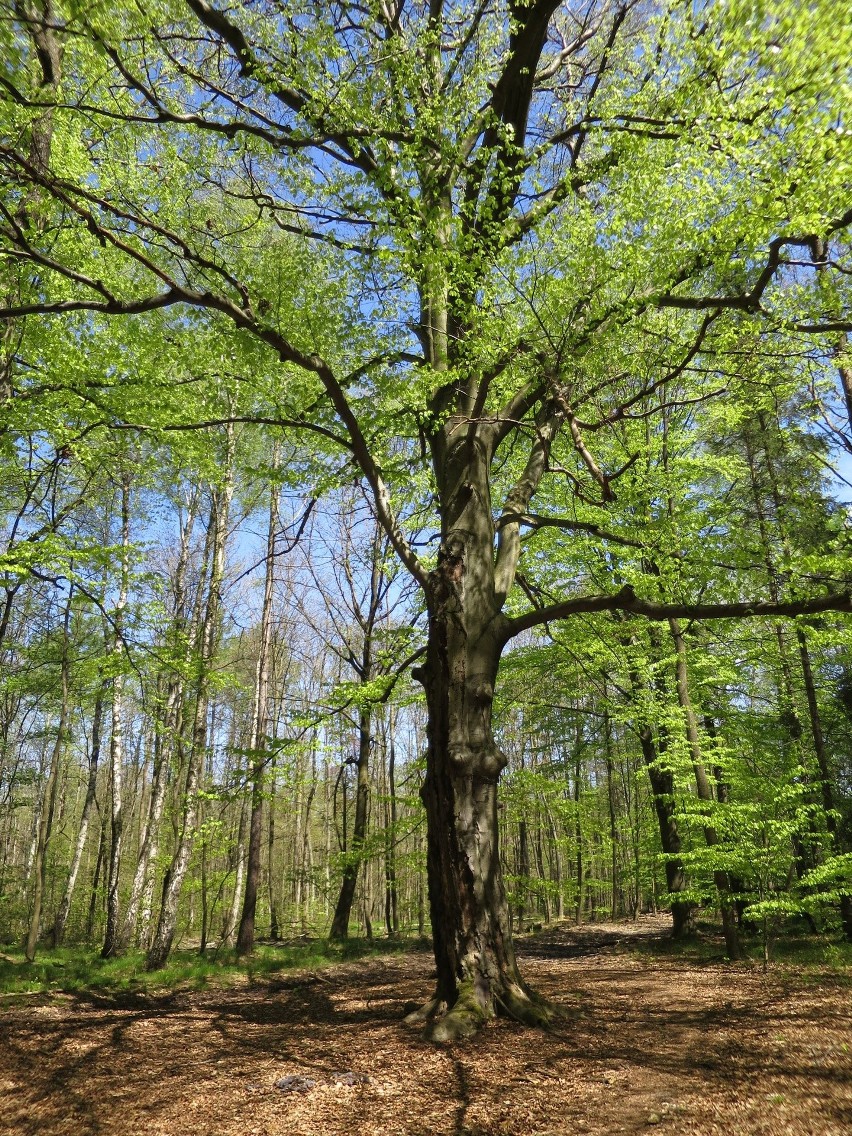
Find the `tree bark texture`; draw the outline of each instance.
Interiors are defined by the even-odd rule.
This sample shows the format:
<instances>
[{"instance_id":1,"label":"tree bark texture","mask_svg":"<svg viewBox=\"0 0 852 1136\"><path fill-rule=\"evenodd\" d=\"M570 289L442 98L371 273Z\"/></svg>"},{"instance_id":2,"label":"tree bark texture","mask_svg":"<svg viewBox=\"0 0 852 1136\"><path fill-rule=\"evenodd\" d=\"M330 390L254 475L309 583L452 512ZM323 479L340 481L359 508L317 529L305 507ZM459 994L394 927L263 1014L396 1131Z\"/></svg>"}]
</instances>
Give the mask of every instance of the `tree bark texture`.
<instances>
[{"instance_id":1,"label":"tree bark texture","mask_svg":"<svg viewBox=\"0 0 852 1136\"><path fill-rule=\"evenodd\" d=\"M518 974L498 848L497 783L507 759L495 742L492 730L494 687L505 634L500 586L495 587L492 515L479 504L490 500L488 443L472 429L460 428L461 437L438 454L442 499L443 541L426 589L429 618L426 666L415 672L425 686L427 705L427 771L421 793L427 816L427 870L437 985L433 1000L411 1017L434 1017L448 1009L430 1031L434 1040L449 1041L475 1032L487 1018L501 1011L530 1024L544 1024L553 1010L532 993Z\"/></svg>"}]
</instances>

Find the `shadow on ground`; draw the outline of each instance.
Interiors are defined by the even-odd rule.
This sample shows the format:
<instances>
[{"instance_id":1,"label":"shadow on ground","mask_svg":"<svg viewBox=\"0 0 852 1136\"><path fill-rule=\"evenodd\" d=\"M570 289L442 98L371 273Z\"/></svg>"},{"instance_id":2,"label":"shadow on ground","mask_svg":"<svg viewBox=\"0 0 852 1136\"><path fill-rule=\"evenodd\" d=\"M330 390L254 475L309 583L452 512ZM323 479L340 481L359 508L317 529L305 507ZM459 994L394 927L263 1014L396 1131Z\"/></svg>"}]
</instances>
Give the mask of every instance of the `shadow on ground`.
<instances>
[{"instance_id":1,"label":"shadow on ground","mask_svg":"<svg viewBox=\"0 0 852 1136\"><path fill-rule=\"evenodd\" d=\"M532 984L564 1007L564 1015L551 1032L532 1031L505 1021L493 1023L463 1048L437 1049L401 1021L405 1005L429 995L431 960L422 954L373 958L282 979L259 979L223 989L115 998L57 996L38 1005L7 1002L0 1018L0 1133L19 1136L206 1136L349 1136L546 1136L656 1131L685 1136L845 1136L852 1128L852 1026L848 983L841 976L785 969L765 975L747 965L688 962L654 950L666 930L663 920L645 919L636 924L551 928L518 944L522 968ZM313 1080L308 1092L282 1092L275 1083L290 1076ZM340 1084L341 1073L353 1073L354 1085Z\"/></svg>"}]
</instances>

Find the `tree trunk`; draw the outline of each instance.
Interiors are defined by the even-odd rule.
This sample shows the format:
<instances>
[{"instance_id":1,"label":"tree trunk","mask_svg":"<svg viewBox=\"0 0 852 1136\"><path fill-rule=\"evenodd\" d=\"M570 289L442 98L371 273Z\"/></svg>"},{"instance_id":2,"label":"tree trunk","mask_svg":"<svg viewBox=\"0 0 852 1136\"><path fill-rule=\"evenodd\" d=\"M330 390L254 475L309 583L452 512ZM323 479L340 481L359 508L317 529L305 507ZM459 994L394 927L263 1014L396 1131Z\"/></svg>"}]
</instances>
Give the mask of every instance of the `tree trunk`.
<instances>
[{"instance_id":1,"label":"tree trunk","mask_svg":"<svg viewBox=\"0 0 852 1136\"><path fill-rule=\"evenodd\" d=\"M110 737L111 825L111 838L107 898L107 915L105 935L100 957L109 958L115 953L119 934L119 895L123 821L122 779L123 771L123 687L122 658L124 647L123 635L124 613L127 601L129 578L130 510L130 475L124 472L121 483L121 559L119 593L113 620L114 637L112 651L115 670L112 680L111 730Z\"/></svg>"},{"instance_id":2,"label":"tree trunk","mask_svg":"<svg viewBox=\"0 0 852 1136\"><path fill-rule=\"evenodd\" d=\"M224 569L229 511L233 488L233 428L229 428L225 465L225 480L223 486L213 492L210 514L211 543L210 570L205 608L197 650L199 671L190 751L188 759L180 830L171 865L164 886L161 910L156 931L146 959L146 969L152 971L164 966L170 954L177 924L178 904L183 883L188 868L195 835L200 777L203 770L208 736L208 715L213 657L215 653L220 615L220 595Z\"/></svg>"},{"instance_id":3,"label":"tree trunk","mask_svg":"<svg viewBox=\"0 0 852 1136\"><path fill-rule=\"evenodd\" d=\"M623 913L624 905L619 882L618 856L619 842L615 805L615 788L613 771L612 748L611 721L609 711L604 707L604 751L607 780L607 797L610 843L611 869L611 912L613 920ZM606 688L604 692L606 698Z\"/></svg>"},{"instance_id":4,"label":"tree trunk","mask_svg":"<svg viewBox=\"0 0 852 1136\"><path fill-rule=\"evenodd\" d=\"M270 921L270 939L277 941L280 937L280 921L278 903L278 893L275 864L275 840L276 834L275 823L276 805L275 762L274 757L270 764L272 785L268 813L267 850L267 886L269 899Z\"/></svg>"},{"instance_id":5,"label":"tree trunk","mask_svg":"<svg viewBox=\"0 0 852 1136\"><path fill-rule=\"evenodd\" d=\"M539 879L538 895L539 899L539 911L544 922L549 925L551 918L548 882L549 872L546 867L542 836L543 825L540 811L539 810L535 831L535 842L536 860Z\"/></svg>"},{"instance_id":6,"label":"tree trunk","mask_svg":"<svg viewBox=\"0 0 852 1136\"><path fill-rule=\"evenodd\" d=\"M714 800L712 787L704 766L697 719L689 691L686 647L679 623L676 619L669 619L669 625L676 651L675 661L678 698L684 720L696 782L697 794L709 814ZM715 866L713 874L719 897L723 929L728 957L734 961L743 957L738 933L735 904L732 895L731 882L727 871ZM719 847L719 840L715 826L706 818L703 828L707 845L711 848Z\"/></svg>"},{"instance_id":7,"label":"tree trunk","mask_svg":"<svg viewBox=\"0 0 852 1136\"><path fill-rule=\"evenodd\" d=\"M51 835L59 778L59 768L66 741L70 706L69 655L69 632L73 589L69 589L69 594L64 616L61 655L61 699L60 716L41 808L34 860L34 889L33 902L25 951L26 961L34 962L40 931L42 908L46 878L48 847Z\"/></svg>"},{"instance_id":8,"label":"tree trunk","mask_svg":"<svg viewBox=\"0 0 852 1136\"><path fill-rule=\"evenodd\" d=\"M686 889L686 877L681 858L681 842L676 819L673 772L664 765L664 749L661 744L659 755L650 725L645 724L640 729L640 745L651 785L654 806L657 817L662 850L665 855L665 873L669 895L676 895ZM673 926L672 933L674 938L681 938L688 930L692 906L687 902L674 899L671 904Z\"/></svg>"},{"instance_id":9,"label":"tree trunk","mask_svg":"<svg viewBox=\"0 0 852 1136\"><path fill-rule=\"evenodd\" d=\"M575 922L579 925L582 921L585 882L584 873L583 839L580 810L581 794L581 770L579 739L575 756L573 792L576 884L575 913Z\"/></svg>"},{"instance_id":10,"label":"tree trunk","mask_svg":"<svg viewBox=\"0 0 852 1136\"><path fill-rule=\"evenodd\" d=\"M347 858L329 937L335 942L347 939L349 923L366 835L369 795L369 759L371 744L371 710L366 708L360 711L358 732L359 748L356 766L356 794L351 843L346 850Z\"/></svg>"},{"instance_id":11,"label":"tree trunk","mask_svg":"<svg viewBox=\"0 0 852 1136\"><path fill-rule=\"evenodd\" d=\"M105 809L101 816L101 822L99 828L99 837L95 868L93 875L89 900L85 934L85 941L91 941L93 937L98 896L98 888L104 860L106 844L106 830L107 814Z\"/></svg>"},{"instance_id":12,"label":"tree trunk","mask_svg":"<svg viewBox=\"0 0 852 1136\"><path fill-rule=\"evenodd\" d=\"M553 1010L531 993L519 975L514 952L498 848L497 781L507 760L494 741L491 724L494 687L502 644L500 620L492 604L482 604L480 564L466 561L464 545L444 544L430 579L427 663L415 673L425 684L428 712L427 772L421 793L427 816L427 870L437 982L436 996L410 1019L428 1018L449 1010L431 1029L432 1039L446 1042L474 1033L486 1019L501 1011L530 1024L544 1024Z\"/></svg>"},{"instance_id":13,"label":"tree trunk","mask_svg":"<svg viewBox=\"0 0 852 1136\"><path fill-rule=\"evenodd\" d=\"M93 713L92 737L88 763L89 767L87 789L70 869L65 891L54 921L54 942L58 947L62 942L86 842L91 813L96 801L97 777L100 754L104 688L103 684L98 690Z\"/></svg>"},{"instance_id":14,"label":"tree trunk","mask_svg":"<svg viewBox=\"0 0 852 1136\"><path fill-rule=\"evenodd\" d=\"M826 748L809 651L805 634L801 627L797 626L796 631L815 753L820 775L820 786L826 827L837 853L844 853L846 849L837 821L834 782ZM852 894L840 896L839 905L842 927L846 939L852 943Z\"/></svg>"},{"instance_id":15,"label":"tree trunk","mask_svg":"<svg viewBox=\"0 0 852 1136\"><path fill-rule=\"evenodd\" d=\"M687 889L686 876L681 858L681 843L676 816L673 772L666 764L666 739L663 731L659 730L659 742L655 743L653 729L648 721L638 723L638 732L643 760L649 777L654 808L657 817L661 848L666 858L664 867L669 895L675 895ZM675 939L682 937L688 930L691 916L691 904L673 898L671 902L672 934ZM630 661L629 671L632 688L638 702L640 679L637 667ZM635 644L629 636L624 636L624 642L628 652L635 649ZM639 898L639 885L637 879L637 902Z\"/></svg>"},{"instance_id":16,"label":"tree trunk","mask_svg":"<svg viewBox=\"0 0 852 1136\"><path fill-rule=\"evenodd\" d=\"M183 706L184 678L180 671L172 671L166 683L165 704L161 712L154 740L154 756L148 812L144 827L137 865L117 946L121 950L127 949L136 934L138 922L141 943L146 947L150 927L154 880L152 867L156 862L159 850L160 830L176 736ZM174 609L172 635L184 657L185 666L189 663L190 645L180 642L187 629L188 619L186 608L186 578L189 561L190 544L199 504L199 492L195 488L188 498L186 516L180 530L180 549L174 575Z\"/></svg>"},{"instance_id":17,"label":"tree trunk","mask_svg":"<svg viewBox=\"0 0 852 1136\"><path fill-rule=\"evenodd\" d=\"M558 837L556 825L549 804L545 798L544 804L551 849L553 857L552 862L552 879L556 892L556 920L561 921L565 916L564 890L560 843Z\"/></svg>"},{"instance_id":18,"label":"tree trunk","mask_svg":"<svg viewBox=\"0 0 852 1136\"><path fill-rule=\"evenodd\" d=\"M234 885L231 900L224 914L220 946L229 950L235 946L240 916L246 873L246 843L247 815L248 811L246 802L243 798L240 803L236 840L232 850L231 859L229 868L234 872Z\"/></svg>"},{"instance_id":19,"label":"tree trunk","mask_svg":"<svg viewBox=\"0 0 852 1136\"><path fill-rule=\"evenodd\" d=\"M269 726L268 703L274 576L279 509L279 489L276 482L270 489L264 588L252 721L252 787L248 847L245 863L245 890L236 948L239 957L251 953L254 945L256 905L261 874L263 796L264 773L269 759L265 751ZM273 451L273 470L278 466L278 447Z\"/></svg>"},{"instance_id":20,"label":"tree trunk","mask_svg":"<svg viewBox=\"0 0 852 1136\"><path fill-rule=\"evenodd\" d=\"M395 780L395 746L394 742L395 716L391 711L386 734L388 760L387 771L387 797L385 833L385 918L388 937L396 937L399 932L398 897L395 848L397 839L398 817Z\"/></svg>"}]
</instances>

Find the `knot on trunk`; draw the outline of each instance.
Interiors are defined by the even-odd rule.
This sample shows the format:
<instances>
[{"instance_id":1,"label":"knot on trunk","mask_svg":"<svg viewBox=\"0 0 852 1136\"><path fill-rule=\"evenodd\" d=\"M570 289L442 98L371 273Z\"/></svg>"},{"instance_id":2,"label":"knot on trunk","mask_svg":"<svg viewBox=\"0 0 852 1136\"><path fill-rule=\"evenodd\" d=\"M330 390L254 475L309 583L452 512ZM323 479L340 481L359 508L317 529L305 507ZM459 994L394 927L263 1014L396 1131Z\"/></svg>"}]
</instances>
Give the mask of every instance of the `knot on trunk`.
<instances>
[{"instance_id":1,"label":"knot on trunk","mask_svg":"<svg viewBox=\"0 0 852 1136\"><path fill-rule=\"evenodd\" d=\"M464 574L465 547L463 541L458 538L451 538L441 544L438 551L436 574L443 580L452 585L458 586L461 582Z\"/></svg>"},{"instance_id":2,"label":"knot on trunk","mask_svg":"<svg viewBox=\"0 0 852 1136\"><path fill-rule=\"evenodd\" d=\"M481 746L474 746L467 743L451 743L447 749L450 765L456 775L463 774L481 781L496 782L508 759L501 749L493 743Z\"/></svg>"},{"instance_id":3,"label":"knot on trunk","mask_svg":"<svg viewBox=\"0 0 852 1136\"><path fill-rule=\"evenodd\" d=\"M438 550L437 567L430 573L431 597L431 617L438 622L445 621L450 613L456 614L460 611L463 600L465 567L464 546L460 540L443 543Z\"/></svg>"},{"instance_id":4,"label":"knot on trunk","mask_svg":"<svg viewBox=\"0 0 852 1136\"><path fill-rule=\"evenodd\" d=\"M474 765L477 760L477 755L471 746L465 743L450 743L447 748L447 752L450 764L454 769L456 773L472 773Z\"/></svg>"}]
</instances>

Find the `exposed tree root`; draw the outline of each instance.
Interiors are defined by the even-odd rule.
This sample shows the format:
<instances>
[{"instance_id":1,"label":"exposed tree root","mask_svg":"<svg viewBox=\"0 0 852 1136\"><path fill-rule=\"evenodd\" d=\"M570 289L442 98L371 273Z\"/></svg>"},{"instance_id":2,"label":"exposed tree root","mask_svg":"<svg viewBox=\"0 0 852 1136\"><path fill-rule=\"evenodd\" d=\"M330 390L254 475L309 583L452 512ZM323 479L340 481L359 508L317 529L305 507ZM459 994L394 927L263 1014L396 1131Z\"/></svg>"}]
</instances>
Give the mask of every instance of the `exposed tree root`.
<instances>
[{"instance_id":1,"label":"exposed tree root","mask_svg":"<svg viewBox=\"0 0 852 1136\"><path fill-rule=\"evenodd\" d=\"M431 1023L427 1031L428 1039L440 1044L450 1044L472 1036L490 1019L499 1014L534 1028L546 1028L560 1015L562 1008L513 983L508 985L488 1003L484 1003L477 994L473 983L465 983L460 987L457 999L449 1008L446 1001L437 995L405 1017L406 1024Z\"/></svg>"},{"instance_id":2,"label":"exposed tree root","mask_svg":"<svg viewBox=\"0 0 852 1136\"><path fill-rule=\"evenodd\" d=\"M428 1021L445 1012L447 1008L447 1003L436 995L424 1004L406 1015L403 1020L407 1023L412 1024L416 1024Z\"/></svg>"},{"instance_id":3,"label":"exposed tree root","mask_svg":"<svg viewBox=\"0 0 852 1136\"><path fill-rule=\"evenodd\" d=\"M562 1012L562 1008L535 993L513 985L508 985L503 991L498 1001L498 1008L501 1013L525 1025L537 1028L547 1028Z\"/></svg>"},{"instance_id":4,"label":"exposed tree root","mask_svg":"<svg viewBox=\"0 0 852 1136\"><path fill-rule=\"evenodd\" d=\"M434 1042L446 1044L469 1037L476 1033L493 1014L493 1010L489 1010L478 996L473 981L460 983L456 1000L445 1015L438 1019L429 1031L429 1038Z\"/></svg>"}]
</instances>

